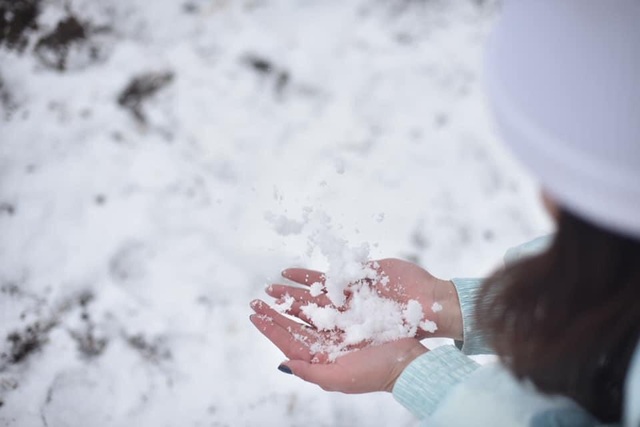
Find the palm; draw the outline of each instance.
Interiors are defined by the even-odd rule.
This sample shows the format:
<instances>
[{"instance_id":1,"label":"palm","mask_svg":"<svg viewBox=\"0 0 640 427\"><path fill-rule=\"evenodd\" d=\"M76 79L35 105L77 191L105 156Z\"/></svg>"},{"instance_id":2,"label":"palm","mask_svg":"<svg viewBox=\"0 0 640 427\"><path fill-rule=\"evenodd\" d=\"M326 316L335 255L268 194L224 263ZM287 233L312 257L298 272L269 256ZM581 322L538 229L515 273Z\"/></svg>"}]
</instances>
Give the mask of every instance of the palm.
<instances>
[{"instance_id":1,"label":"palm","mask_svg":"<svg viewBox=\"0 0 640 427\"><path fill-rule=\"evenodd\" d=\"M434 321L439 328L433 333L429 332L419 328L415 338L440 337L461 338L461 326L459 305L453 285L449 282L438 279L425 270L415 264L397 259L384 259L372 263L378 271L380 277L387 277L384 281L371 282L370 286L374 287L379 295L402 304L406 304L411 300L417 300L422 307L424 321ZM316 282L323 282L324 278L323 274L313 270L293 268L283 271L283 277L304 286L272 285L267 290L267 294L281 301L287 294L295 300L288 313L310 323L310 319L306 318L301 308L311 302L321 306L331 305L331 301L323 294L315 297L311 296L308 287Z\"/></svg>"},{"instance_id":2,"label":"palm","mask_svg":"<svg viewBox=\"0 0 640 427\"><path fill-rule=\"evenodd\" d=\"M352 351L338 357L331 364L326 353L314 353L315 344L326 344L327 340L339 340L339 336L320 333L314 329L283 316L261 301L254 301L252 306L256 313L251 319L255 326L283 352L289 360L286 364L295 374L305 380L317 384L327 391L340 391L346 393L362 393L376 391L391 391L396 379L405 367L416 357L427 351L416 339L407 338L374 346L363 343Z\"/></svg>"}]
</instances>

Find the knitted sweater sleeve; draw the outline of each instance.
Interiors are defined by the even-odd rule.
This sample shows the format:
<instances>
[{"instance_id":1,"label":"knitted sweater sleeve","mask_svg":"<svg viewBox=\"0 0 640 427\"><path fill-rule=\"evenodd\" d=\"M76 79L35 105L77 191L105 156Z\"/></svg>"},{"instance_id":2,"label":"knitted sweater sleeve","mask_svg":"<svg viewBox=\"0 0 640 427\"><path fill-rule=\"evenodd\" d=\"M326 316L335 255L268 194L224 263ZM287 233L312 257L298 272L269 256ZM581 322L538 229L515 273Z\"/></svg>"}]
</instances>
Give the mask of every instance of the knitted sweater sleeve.
<instances>
[{"instance_id":1,"label":"knitted sweater sleeve","mask_svg":"<svg viewBox=\"0 0 640 427\"><path fill-rule=\"evenodd\" d=\"M475 314L478 296L480 288L484 279L457 278L452 280L457 291L461 307L463 323L463 341L455 343L465 355L489 354L493 354L493 349L489 346L486 334L481 331L476 327ZM510 249L506 253L504 257L504 264L508 266L523 259L540 253L548 248L552 241L554 235L546 235Z\"/></svg>"},{"instance_id":2,"label":"knitted sweater sleeve","mask_svg":"<svg viewBox=\"0 0 640 427\"><path fill-rule=\"evenodd\" d=\"M478 364L463 354L453 346L445 345L434 349L420 356L410 364L401 374L394 385L393 392L395 399L408 409L417 417L421 419L432 414L449 391L453 387L465 379L478 368Z\"/></svg>"},{"instance_id":3,"label":"knitted sweater sleeve","mask_svg":"<svg viewBox=\"0 0 640 427\"><path fill-rule=\"evenodd\" d=\"M460 278L452 280L458 294L461 309L463 324L463 340L456 342L456 346L461 349L463 353L467 355L486 354L493 354L493 351L488 344L486 335L476 327L475 312L478 295L483 279L467 279Z\"/></svg>"}]
</instances>

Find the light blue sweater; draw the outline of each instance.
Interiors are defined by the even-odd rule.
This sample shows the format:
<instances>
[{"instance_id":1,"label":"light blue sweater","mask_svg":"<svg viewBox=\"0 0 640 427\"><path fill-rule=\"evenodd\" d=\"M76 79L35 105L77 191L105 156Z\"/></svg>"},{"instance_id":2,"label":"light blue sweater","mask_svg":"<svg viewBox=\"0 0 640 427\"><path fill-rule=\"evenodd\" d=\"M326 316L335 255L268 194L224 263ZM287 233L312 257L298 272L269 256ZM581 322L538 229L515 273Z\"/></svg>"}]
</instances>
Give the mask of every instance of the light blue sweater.
<instances>
[{"instance_id":1,"label":"light blue sweater","mask_svg":"<svg viewBox=\"0 0 640 427\"><path fill-rule=\"evenodd\" d=\"M532 385L515 379L507 369L498 362L482 366L471 359L469 355L493 353L485 338L474 325L474 310L481 279L453 279L462 308L464 337L460 350L450 345L438 347L417 358L405 369L396 382L393 391L394 397L429 427L440 426L453 427L457 426L528 427L581 427L602 426L598 421L572 401L563 397L545 395L536 391ZM535 240L510 250L505 256L505 263L509 264L522 258L544 250L552 240L550 236Z\"/></svg>"}]
</instances>

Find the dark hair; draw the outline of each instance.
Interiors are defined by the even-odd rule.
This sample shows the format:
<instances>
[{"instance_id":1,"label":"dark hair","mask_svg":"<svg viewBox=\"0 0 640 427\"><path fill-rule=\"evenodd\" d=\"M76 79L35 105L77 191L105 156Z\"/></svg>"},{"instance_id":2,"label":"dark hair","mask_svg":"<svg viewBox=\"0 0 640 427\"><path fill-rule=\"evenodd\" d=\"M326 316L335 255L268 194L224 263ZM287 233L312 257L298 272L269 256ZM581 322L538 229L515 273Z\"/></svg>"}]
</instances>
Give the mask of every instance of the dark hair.
<instances>
[{"instance_id":1,"label":"dark hair","mask_svg":"<svg viewBox=\"0 0 640 427\"><path fill-rule=\"evenodd\" d=\"M559 213L557 232L550 247L544 253L521 261L494 274L482 287L476 314L479 327L489 335L491 343L501 359L519 379L529 379L543 393L566 395L603 422L621 421L625 378L640 332L640 240L614 233L593 225L565 210Z\"/></svg>"}]
</instances>

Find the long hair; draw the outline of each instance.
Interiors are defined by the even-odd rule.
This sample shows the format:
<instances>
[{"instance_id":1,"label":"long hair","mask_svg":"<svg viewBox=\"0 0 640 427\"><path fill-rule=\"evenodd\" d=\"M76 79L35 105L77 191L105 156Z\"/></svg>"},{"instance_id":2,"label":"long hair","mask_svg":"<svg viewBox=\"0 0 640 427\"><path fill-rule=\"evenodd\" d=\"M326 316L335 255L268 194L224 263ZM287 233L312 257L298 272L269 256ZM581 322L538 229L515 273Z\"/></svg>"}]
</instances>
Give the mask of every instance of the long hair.
<instances>
[{"instance_id":1,"label":"long hair","mask_svg":"<svg viewBox=\"0 0 640 427\"><path fill-rule=\"evenodd\" d=\"M559 213L557 233L549 249L540 255L521 261L497 273L485 282L481 290L476 316L479 327L487 333L497 354L517 378L530 380L541 392L568 396L603 422L621 421L625 378L640 332L640 240L613 233L591 224L565 210Z\"/></svg>"}]
</instances>

